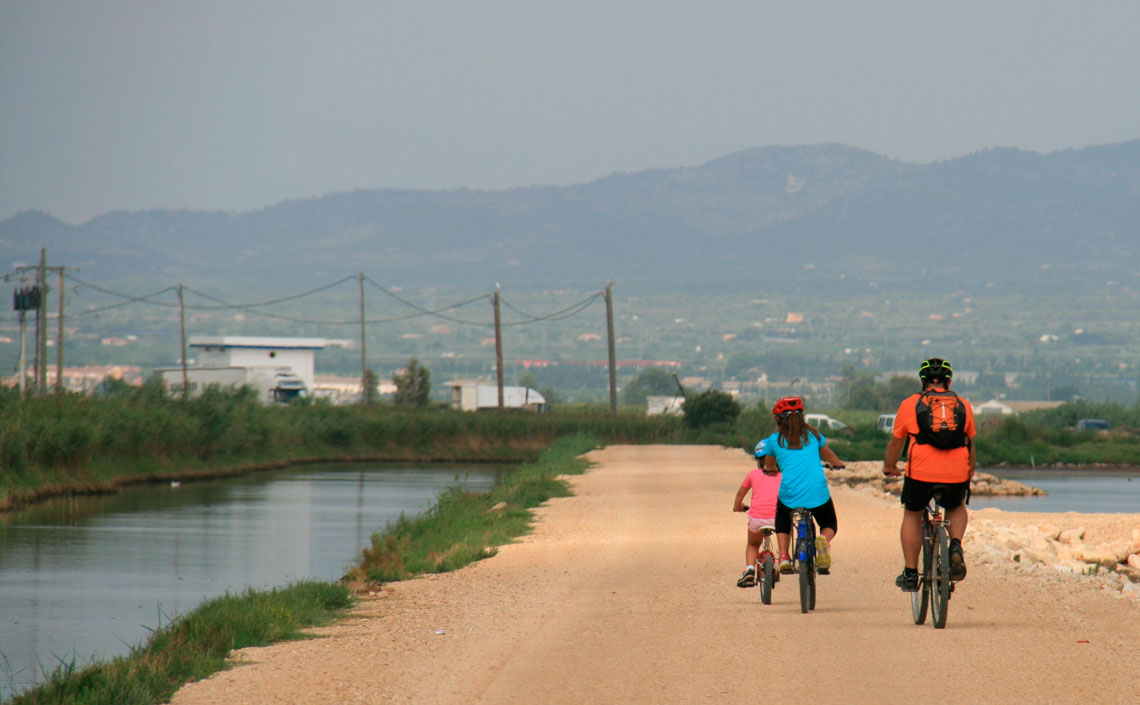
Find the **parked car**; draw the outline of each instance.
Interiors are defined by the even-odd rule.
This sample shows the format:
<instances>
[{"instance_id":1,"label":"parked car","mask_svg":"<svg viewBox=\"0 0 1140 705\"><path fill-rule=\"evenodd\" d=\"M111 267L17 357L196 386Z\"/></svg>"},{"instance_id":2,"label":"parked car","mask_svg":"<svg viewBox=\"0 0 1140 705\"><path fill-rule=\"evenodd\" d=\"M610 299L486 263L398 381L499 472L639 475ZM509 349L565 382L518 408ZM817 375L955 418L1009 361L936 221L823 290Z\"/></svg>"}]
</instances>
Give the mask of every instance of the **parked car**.
<instances>
[{"instance_id":1,"label":"parked car","mask_svg":"<svg viewBox=\"0 0 1140 705\"><path fill-rule=\"evenodd\" d=\"M888 434L892 433L896 414L881 414L878 418L876 425L877 429L882 432Z\"/></svg>"},{"instance_id":2,"label":"parked car","mask_svg":"<svg viewBox=\"0 0 1140 705\"><path fill-rule=\"evenodd\" d=\"M1100 419L1089 419L1087 418L1078 420L1075 427L1075 431L1105 431L1110 430L1111 426L1107 421Z\"/></svg>"},{"instance_id":3,"label":"parked car","mask_svg":"<svg viewBox=\"0 0 1140 705\"><path fill-rule=\"evenodd\" d=\"M805 414L805 421L810 425L821 431L827 431L840 432L848 430L849 427L844 423L825 414L815 413Z\"/></svg>"}]
</instances>

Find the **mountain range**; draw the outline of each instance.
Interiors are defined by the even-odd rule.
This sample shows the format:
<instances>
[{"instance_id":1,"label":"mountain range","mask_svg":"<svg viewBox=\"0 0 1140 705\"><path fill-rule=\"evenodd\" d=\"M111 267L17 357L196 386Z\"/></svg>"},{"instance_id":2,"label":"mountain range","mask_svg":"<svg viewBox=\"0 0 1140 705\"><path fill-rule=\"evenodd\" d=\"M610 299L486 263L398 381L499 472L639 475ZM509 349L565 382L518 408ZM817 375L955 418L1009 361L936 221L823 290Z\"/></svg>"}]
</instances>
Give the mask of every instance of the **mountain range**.
<instances>
[{"instance_id":1,"label":"mountain range","mask_svg":"<svg viewBox=\"0 0 1140 705\"><path fill-rule=\"evenodd\" d=\"M606 279L646 286L692 283L711 286L820 279L1002 281L1047 277L1135 280L1140 259L1140 139L1126 142L1043 154L1012 149L993 149L930 164L909 164L841 144L758 148L727 155L698 166L613 174L590 183L500 190L361 190L283 202L257 211L238 213L177 210L114 211L73 227L43 212L27 211L0 222L0 261L7 266L38 263L40 248L47 248L50 264L77 267L89 282L245 282L263 292L323 282L362 270L376 281L405 286L486 286L497 281L532 287L575 285L600 286Z\"/></svg>"}]
</instances>

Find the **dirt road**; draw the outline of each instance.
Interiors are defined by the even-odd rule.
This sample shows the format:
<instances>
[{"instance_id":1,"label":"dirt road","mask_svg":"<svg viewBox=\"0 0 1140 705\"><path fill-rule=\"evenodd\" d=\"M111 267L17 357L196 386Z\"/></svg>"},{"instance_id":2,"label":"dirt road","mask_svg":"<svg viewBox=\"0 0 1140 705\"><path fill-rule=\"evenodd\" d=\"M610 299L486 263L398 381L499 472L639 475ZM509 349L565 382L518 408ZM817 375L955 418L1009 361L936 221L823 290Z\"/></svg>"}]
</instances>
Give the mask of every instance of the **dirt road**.
<instances>
[{"instance_id":1,"label":"dirt road","mask_svg":"<svg viewBox=\"0 0 1140 705\"><path fill-rule=\"evenodd\" d=\"M777 585L771 606L762 606L758 589L738 589L734 583L743 565L745 519L730 511L734 493L751 463L741 452L708 447L618 446L590 454L595 468L572 480L577 496L552 501L540 510L535 532L492 558L458 572L395 584L381 597L364 599L351 620L317 631L326 638L242 651L237 668L181 689L172 702L176 705L259 703L573 704L745 702L887 704L927 700L957 703L1134 703L1140 701L1140 607L1137 602L1071 584L1017 574L1003 565L973 565L951 600L946 630L912 624L908 599L892 585L902 562L897 542L898 505L847 489L833 490L841 528L833 546L834 574L819 578L817 611L802 615L792 580Z\"/></svg>"}]
</instances>

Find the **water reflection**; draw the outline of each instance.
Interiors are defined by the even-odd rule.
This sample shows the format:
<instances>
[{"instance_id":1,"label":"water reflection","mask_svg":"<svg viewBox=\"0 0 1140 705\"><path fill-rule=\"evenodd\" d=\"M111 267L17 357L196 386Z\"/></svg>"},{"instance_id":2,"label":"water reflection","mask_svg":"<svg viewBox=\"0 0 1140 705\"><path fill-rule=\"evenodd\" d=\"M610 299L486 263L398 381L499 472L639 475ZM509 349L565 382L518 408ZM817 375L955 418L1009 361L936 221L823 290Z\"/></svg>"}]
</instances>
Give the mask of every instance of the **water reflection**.
<instances>
[{"instance_id":1,"label":"water reflection","mask_svg":"<svg viewBox=\"0 0 1140 705\"><path fill-rule=\"evenodd\" d=\"M471 490L492 488L501 467L343 465L306 466L218 481L130 488L112 495L60 499L19 513L0 516L0 698L25 688L61 661L115 657L146 638L148 631L197 606L205 598L250 587L265 588L304 578L338 579L375 532L403 513L415 515L429 508L442 490L460 480Z\"/></svg>"}]
</instances>

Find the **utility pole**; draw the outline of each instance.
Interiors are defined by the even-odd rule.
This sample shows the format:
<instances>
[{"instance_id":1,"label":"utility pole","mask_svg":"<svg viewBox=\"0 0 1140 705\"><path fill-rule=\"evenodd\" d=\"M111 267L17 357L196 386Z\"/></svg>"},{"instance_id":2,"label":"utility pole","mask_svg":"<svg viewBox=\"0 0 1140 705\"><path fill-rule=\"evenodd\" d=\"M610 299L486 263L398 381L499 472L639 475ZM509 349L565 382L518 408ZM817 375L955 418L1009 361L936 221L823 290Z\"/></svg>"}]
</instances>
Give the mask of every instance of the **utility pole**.
<instances>
[{"instance_id":1,"label":"utility pole","mask_svg":"<svg viewBox=\"0 0 1140 705\"><path fill-rule=\"evenodd\" d=\"M372 404L372 391L370 387L367 373L366 360L366 344L365 309L364 273L360 270L359 277L360 303L360 338L361 360L361 399L363 404Z\"/></svg>"},{"instance_id":2,"label":"utility pole","mask_svg":"<svg viewBox=\"0 0 1140 705\"><path fill-rule=\"evenodd\" d=\"M605 288L605 296L607 323L608 341L609 377L610 402L611 415L616 417L618 412L617 401L616 372L616 357L613 316L612 289L612 282L608 282Z\"/></svg>"},{"instance_id":3,"label":"utility pole","mask_svg":"<svg viewBox=\"0 0 1140 705\"><path fill-rule=\"evenodd\" d=\"M497 379L498 401L498 408L502 409L504 405L503 359L502 354L502 344L500 310L500 291L499 286L497 283L493 297L495 339Z\"/></svg>"},{"instance_id":4,"label":"utility pole","mask_svg":"<svg viewBox=\"0 0 1140 705\"><path fill-rule=\"evenodd\" d=\"M183 383L182 396L184 400L189 398L186 339L185 330L185 319L184 308L183 287L180 282L177 289L179 302L180 318L181 363L182 369L182 379Z\"/></svg>"},{"instance_id":5,"label":"utility pole","mask_svg":"<svg viewBox=\"0 0 1140 705\"><path fill-rule=\"evenodd\" d=\"M37 394L43 395L47 390L47 307L46 264L46 249L41 247L41 259L37 275L37 282L41 292L39 306L37 310L37 330L38 334L37 341L38 350L37 359Z\"/></svg>"},{"instance_id":6,"label":"utility pole","mask_svg":"<svg viewBox=\"0 0 1140 705\"><path fill-rule=\"evenodd\" d=\"M65 309L64 305L65 293L64 268L60 266L57 271L59 287L59 301L57 339L57 371L56 390L58 394L64 391L63 371L64 367L64 325Z\"/></svg>"},{"instance_id":7,"label":"utility pole","mask_svg":"<svg viewBox=\"0 0 1140 705\"><path fill-rule=\"evenodd\" d=\"M41 248L41 262L34 266L20 266L15 268L17 272L34 271L35 283L30 289L26 287L21 293L24 308L20 309L21 329L21 366L26 365L26 334L23 328L26 321L26 311L34 309L36 313L36 350L35 367L33 374L36 393L41 394L47 392L47 314L48 292L46 281L49 272L54 272L58 275L59 289L59 305L57 335L57 370L56 391L63 391L63 360L65 301L65 283L64 274L66 270L78 271L77 269L61 266L48 267L46 263L46 249Z\"/></svg>"}]
</instances>

